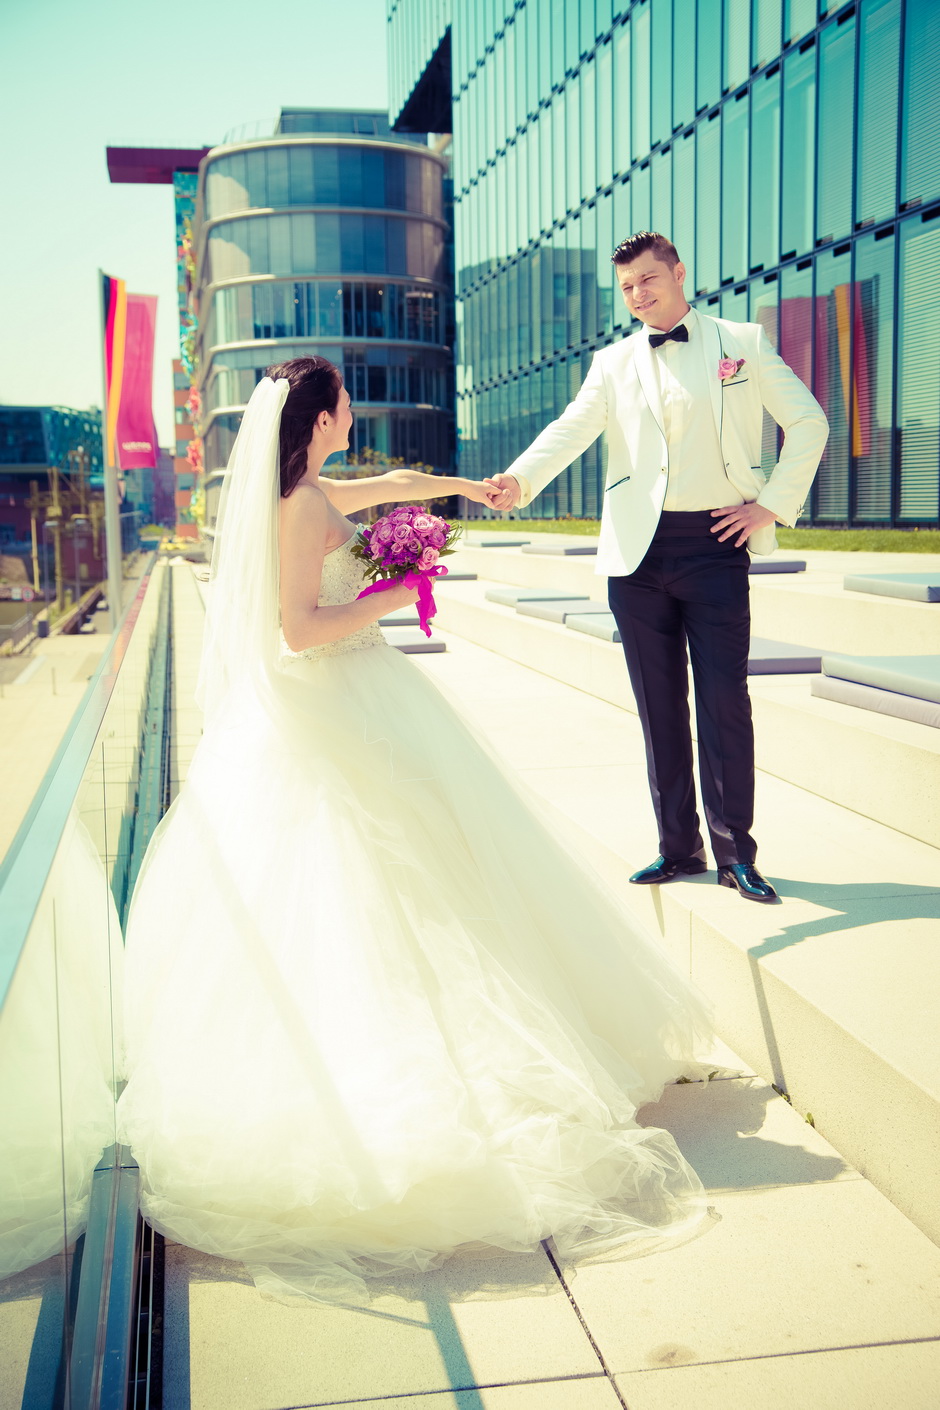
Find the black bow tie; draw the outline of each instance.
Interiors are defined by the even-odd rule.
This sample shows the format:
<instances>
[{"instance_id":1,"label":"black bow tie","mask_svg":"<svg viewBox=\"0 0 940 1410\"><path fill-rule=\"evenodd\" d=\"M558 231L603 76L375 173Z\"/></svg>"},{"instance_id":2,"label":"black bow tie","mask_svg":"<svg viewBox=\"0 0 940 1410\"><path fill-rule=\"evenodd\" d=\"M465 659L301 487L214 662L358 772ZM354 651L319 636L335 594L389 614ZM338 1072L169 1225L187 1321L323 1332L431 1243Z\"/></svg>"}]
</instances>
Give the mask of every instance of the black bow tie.
<instances>
[{"instance_id":1,"label":"black bow tie","mask_svg":"<svg viewBox=\"0 0 940 1410\"><path fill-rule=\"evenodd\" d=\"M688 330L685 324L680 324L671 331L659 334L650 334L649 339L649 343L652 348L659 348L670 339L680 342L688 342L689 335Z\"/></svg>"}]
</instances>

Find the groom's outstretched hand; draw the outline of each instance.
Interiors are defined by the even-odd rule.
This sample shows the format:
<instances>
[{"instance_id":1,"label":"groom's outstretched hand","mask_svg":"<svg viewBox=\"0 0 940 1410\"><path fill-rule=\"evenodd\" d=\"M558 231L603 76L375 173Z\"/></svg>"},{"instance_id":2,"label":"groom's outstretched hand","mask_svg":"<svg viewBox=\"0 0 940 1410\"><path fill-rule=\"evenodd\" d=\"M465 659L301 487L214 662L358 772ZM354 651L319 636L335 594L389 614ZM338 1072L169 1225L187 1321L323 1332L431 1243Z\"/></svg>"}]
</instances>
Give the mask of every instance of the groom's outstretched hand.
<instances>
[{"instance_id":1,"label":"groom's outstretched hand","mask_svg":"<svg viewBox=\"0 0 940 1410\"><path fill-rule=\"evenodd\" d=\"M768 509L755 501L733 506L712 510L711 515L718 520L710 531L718 536L721 542L737 534L735 547L742 546L753 532L770 524L776 522L776 516Z\"/></svg>"},{"instance_id":2,"label":"groom's outstretched hand","mask_svg":"<svg viewBox=\"0 0 940 1410\"><path fill-rule=\"evenodd\" d=\"M490 487L489 495L491 506L495 509L505 512L514 508L521 497L521 488L514 476L506 473L499 473L494 476L485 478L483 483Z\"/></svg>"}]
</instances>

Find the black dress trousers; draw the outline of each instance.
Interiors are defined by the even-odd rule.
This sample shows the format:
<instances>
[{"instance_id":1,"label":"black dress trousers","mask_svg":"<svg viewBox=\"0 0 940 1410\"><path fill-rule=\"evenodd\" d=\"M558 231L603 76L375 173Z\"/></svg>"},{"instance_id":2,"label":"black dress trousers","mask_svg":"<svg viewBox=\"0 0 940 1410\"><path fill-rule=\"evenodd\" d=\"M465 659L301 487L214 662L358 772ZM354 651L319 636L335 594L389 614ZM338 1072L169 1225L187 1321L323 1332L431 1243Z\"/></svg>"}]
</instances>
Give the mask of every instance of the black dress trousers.
<instances>
[{"instance_id":1,"label":"black dress trousers","mask_svg":"<svg viewBox=\"0 0 940 1410\"><path fill-rule=\"evenodd\" d=\"M663 513L646 557L632 574L609 578L609 602L618 626L645 737L649 781L660 832L660 851L669 858L693 857L703 846L696 806L688 697L688 663L691 659L695 697L702 803L717 866L756 861L756 844L751 834L754 792L754 742L747 673L750 626L747 548L734 548L734 536L722 542L710 531L716 522L708 511Z\"/></svg>"}]
</instances>

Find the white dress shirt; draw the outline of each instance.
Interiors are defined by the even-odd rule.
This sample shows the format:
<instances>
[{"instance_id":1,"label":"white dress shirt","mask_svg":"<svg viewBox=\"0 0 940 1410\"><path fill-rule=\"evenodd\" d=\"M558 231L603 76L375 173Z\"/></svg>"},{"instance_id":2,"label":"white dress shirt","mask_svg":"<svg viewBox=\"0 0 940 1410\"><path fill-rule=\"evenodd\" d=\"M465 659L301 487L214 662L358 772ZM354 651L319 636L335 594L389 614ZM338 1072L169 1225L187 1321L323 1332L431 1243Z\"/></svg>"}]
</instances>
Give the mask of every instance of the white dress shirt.
<instances>
[{"instance_id":1,"label":"white dress shirt","mask_svg":"<svg viewBox=\"0 0 940 1410\"><path fill-rule=\"evenodd\" d=\"M744 503L743 497L728 479L714 418L701 330L697 313L691 306L679 323L686 326L689 336L687 343L670 340L653 350L660 388L664 429L668 450L668 479L663 511L702 511ZM711 376L717 375L717 369L711 369Z\"/></svg>"}]
</instances>

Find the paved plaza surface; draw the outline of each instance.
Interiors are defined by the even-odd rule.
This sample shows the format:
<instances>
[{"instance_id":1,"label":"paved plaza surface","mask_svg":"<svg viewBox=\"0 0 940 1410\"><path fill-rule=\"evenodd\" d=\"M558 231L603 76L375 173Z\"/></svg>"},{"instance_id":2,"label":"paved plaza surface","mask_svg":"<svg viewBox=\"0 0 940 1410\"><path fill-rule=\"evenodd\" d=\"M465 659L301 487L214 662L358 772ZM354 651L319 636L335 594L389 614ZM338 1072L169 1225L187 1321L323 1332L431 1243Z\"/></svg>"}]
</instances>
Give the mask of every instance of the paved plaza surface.
<instances>
[{"instance_id":1,"label":"paved plaza surface","mask_svg":"<svg viewBox=\"0 0 940 1410\"><path fill-rule=\"evenodd\" d=\"M936 1410L940 1380L940 1242L935 1194L940 1136L940 1073L937 1060L940 889L934 731L902 721L869 723L847 707L810 699L805 677L754 681L759 763L756 824L761 864L784 898L778 907L756 906L715 885L715 872L658 888L631 888L626 877L656 851L640 732L616 648L485 602L488 581L580 580L590 565L470 547L454 562L490 576L439 586L441 654L413 658L522 777L540 811L587 859L713 1000L722 1038L713 1059L728 1074L708 1084L673 1084L640 1120L670 1130L708 1189L715 1217L699 1237L666 1253L572 1269L557 1264L548 1246L526 1256L455 1256L437 1273L381 1283L369 1307L287 1306L261 1299L243 1267L172 1244L166 1248L165 1410L259 1410L335 1406L356 1410L825 1410ZM104 645L104 637L43 642L44 661L0 699L4 774L25 809ZM936 630L940 617L876 605L865 623L843 596L839 561L819 565L797 583L754 584L755 612L776 615L792 641L806 622L829 631L908 634L905 651ZM204 621L202 591L189 564L171 565L174 615L173 781L182 784L202 729L192 700ZM900 566L879 555L878 570Z\"/></svg>"},{"instance_id":2,"label":"paved plaza surface","mask_svg":"<svg viewBox=\"0 0 940 1410\"><path fill-rule=\"evenodd\" d=\"M172 1244L167 1248L166 1410L262 1410L341 1405L350 1410L607 1410L868 1410L889 1405L936 1410L940 1370L940 1250L922 1229L930 1217L917 1201L904 1213L827 1137L845 1108L872 1114L846 1124L846 1139L908 1200L908 1186L892 1174L891 1151L903 1167L913 1160L898 1107L936 1111L917 1102L934 1015L916 996L935 983L927 972L909 976L903 1012L878 980L882 1012L864 983L864 967L893 956L901 972L917 955L927 964L940 917L940 850L764 771L759 774L757 828L764 866L785 897L780 907L757 907L716 886L714 874L637 895L625 875L655 851L639 723L626 709L449 630L446 653L414 658L527 782L539 807L576 845L722 1005L776 1050L774 1073L722 1046L715 1060L740 1074L709 1083L671 1086L641 1120L669 1129L709 1190L717 1218L702 1236L666 1253L574 1270L556 1266L547 1249L522 1257L455 1257L436 1274L384 1284L369 1307L285 1306L261 1299L243 1268ZM173 570L178 738L174 775L181 782L200 732L189 697L198 661L202 608L198 584L184 565ZM860 1076L855 1088L837 1083L824 1120L785 1100L768 1078L778 1074L797 1089L826 1079L805 1065L804 1047L830 1043L832 1030L844 1034ZM468 598L481 585L455 583L439 589L444 621L459 592ZM751 991L742 988L736 945L744 955ZM927 1170L918 1173L930 1204L935 1181ZM905 1063L917 1070L909 1092Z\"/></svg>"}]
</instances>

